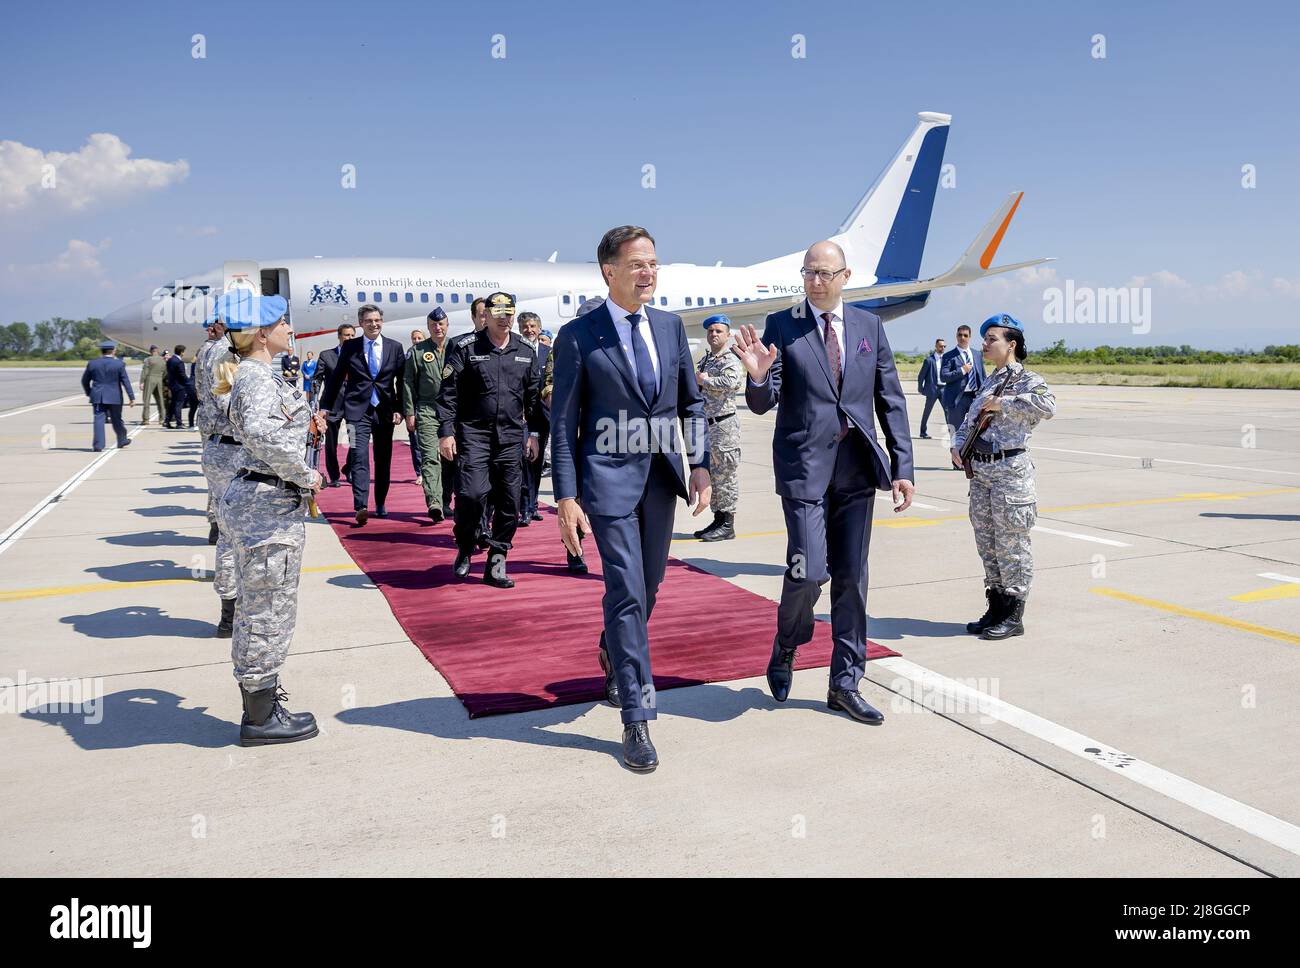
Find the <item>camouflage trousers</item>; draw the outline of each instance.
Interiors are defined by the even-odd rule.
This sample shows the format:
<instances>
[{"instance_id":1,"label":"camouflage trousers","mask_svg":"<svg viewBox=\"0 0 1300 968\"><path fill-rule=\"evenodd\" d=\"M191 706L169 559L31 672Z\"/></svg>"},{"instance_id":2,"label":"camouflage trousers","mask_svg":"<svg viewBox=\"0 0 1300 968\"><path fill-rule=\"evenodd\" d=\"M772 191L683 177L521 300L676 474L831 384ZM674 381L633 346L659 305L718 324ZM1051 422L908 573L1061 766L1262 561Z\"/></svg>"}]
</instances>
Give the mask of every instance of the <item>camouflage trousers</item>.
<instances>
[{"instance_id":1,"label":"camouflage trousers","mask_svg":"<svg viewBox=\"0 0 1300 968\"><path fill-rule=\"evenodd\" d=\"M225 530L220 527L217 513L222 497L240 467L242 447L205 439L202 454L202 467L208 486L209 522L218 524L214 581L214 589L221 599L235 598L238 594L233 547Z\"/></svg>"},{"instance_id":2,"label":"camouflage trousers","mask_svg":"<svg viewBox=\"0 0 1300 968\"><path fill-rule=\"evenodd\" d=\"M235 613L231 655L235 677L248 692L267 687L275 682L287 656L296 625L298 587L305 542L304 517L307 499L295 491L237 478L228 485L219 507L221 532L229 534L233 548L239 595Z\"/></svg>"},{"instance_id":3,"label":"camouflage trousers","mask_svg":"<svg viewBox=\"0 0 1300 968\"><path fill-rule=\"evenodd\" d=\"M1008 594L1022 598L1027 596L1033 577L1033 561L1030 534L1036 520L1036 494L1033 474L1034 466L1027 452L1002 461L974 463L969 492L969 515L974 531L977 549L984 566L986 587L1003 589Z\"/></svg>"},{"instance_id":4,"label":"camouflage trousers","mask_svg":"<svg viewBox=\"0 0 1300 968\"><path fill-rule=\"evenodd\" d=\"M738 417L733 416L708 427L709 469L712 496L710 506L714 512L735 513L738 503L738 472L741 455Z\"/></svg>"}]
</instances>

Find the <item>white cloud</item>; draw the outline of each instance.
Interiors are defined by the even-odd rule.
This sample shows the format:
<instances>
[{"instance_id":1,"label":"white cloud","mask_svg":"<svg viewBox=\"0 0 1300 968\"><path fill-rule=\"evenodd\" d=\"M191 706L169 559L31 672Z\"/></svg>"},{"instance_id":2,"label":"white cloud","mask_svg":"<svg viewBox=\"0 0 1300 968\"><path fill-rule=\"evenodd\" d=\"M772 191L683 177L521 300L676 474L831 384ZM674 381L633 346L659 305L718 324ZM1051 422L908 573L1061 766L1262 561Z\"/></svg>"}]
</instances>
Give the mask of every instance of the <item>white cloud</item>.
<instances>
[{"instance_id":1,"label":"white cloud","mask_svg":"<svg viewBox=\"0 0 1300 968\"><path fill-rule=\"evenodd\" d=\"M1300 297L1300 282L1295 281L1279 277L1275 277L1272 281L1272 287L1273 291L1281 295L1294 298Z\"/></svg>"},{"instance_id":2,"label":"white cloud","mask_svg":"<svg viewBox=\"0 0 1300 968\"><path fill-rule=\"evenodd\" d=\"M11 278L25 281L60 282L82 285L98 283L100 289L111 289L113 285L104 266L100 260L102 253L110 247L111 240L106 238L97 244L77 239L70 240L63 252L50 261L24 265L9 264L6 271Z\"/></svg>"},{"instance_id":3,"label":"white cloud","mask_svg":"<svg viewBox=\"0 0 1300 968\"><path fill-rule=\"evenodd\" d=\"M146 191L161 190L188 177L189 165L184 159L170 162L130 157L132 149L114 134L96 133L76 152L47 152L13 141L0 141L0 213L14 213L41 203L68 211L79 211L99 203Z\"/></svg>"},{"instance_id":4,"label":"white cloud","mask_svg":"<svg viewBox=\"0 0 1300 968\"><path fill-rule=\"evenodd\" d=\"M1148 286L1157 286L1168 289L1187 290L1191 288L1191 284L1185 279L1171 271L1161 269L1147 276L1134 276L1125 285L1130 288L1144 288Z\"/></svg>"}]
</instances>

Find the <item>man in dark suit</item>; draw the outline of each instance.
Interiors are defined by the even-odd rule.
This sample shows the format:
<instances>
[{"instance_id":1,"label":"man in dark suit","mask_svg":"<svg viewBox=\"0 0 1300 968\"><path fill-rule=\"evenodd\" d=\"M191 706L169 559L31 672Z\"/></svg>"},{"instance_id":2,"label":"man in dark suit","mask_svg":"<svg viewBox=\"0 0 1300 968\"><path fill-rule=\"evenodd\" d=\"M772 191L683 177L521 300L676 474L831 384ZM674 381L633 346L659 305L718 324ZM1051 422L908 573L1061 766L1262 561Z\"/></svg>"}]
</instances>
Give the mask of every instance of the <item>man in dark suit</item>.
<instances>
[{"instance_id":1,"label":"man in dark suit","mask_svg":"<svg viewBox=\"0 0 1300 968\"><path fill-rule=\"evenodd\" d=\"M331 375L337 367L339 353L345 342L355 337L355 329L351 323L343 323L337 329L338 343L336 347L323 351L318 358L318 365L314 380L317 397L321 395ZM324 446L329 487L339 487L340 471L337 454L342 415L329 414L327 421L326 441ZM342 475L350 477L353 449L349 448L342 471Z\"/></svg>"},{"instance_id":2,"label":"man in dark suit","mask_svg":"<svg viewBox=\"0 0 1300 968\"><path fill-rule=\"evenodd\" d=\"M173 354L166 360L166 379L170 396L170 409L164 426L181 429L181 412L189 398L186 388L188 378L183 357L185 346L179 344L174 347Z\"/></svg>"},{"instance_id":3,"label":"man in dark suit","mask_svg":"<svg viewBox=\"0 0 1300 968\"><path fill-rule=\"evenodd\" d=\"M986 379L985 368L982 353L970 346L971 328L963 324L956 329L957 346L943 355L940 370L940 378L943 383L941 398L950 439L955 435L972 403Z\"/></svg>"},{"instance_id":4,"label":"man in dark suit","mask_svg":"<svg viewBox=\"0 0 1300 968\"><path fill-rule=\"evenodd\" d=\"M737 334L735 351L748 372L745 400L756 415L778 408L772 446L777 492L780 496L788 532L787 563L767 679L774 698L784 702L791 689L796 648L812 639L815 607L824 584L830 580L832 651L827 705L863 723L880 724L884 717L857 692L866 661L866 604L868 556L875 490L892 491L896 512L909 507L914 493L912 455L905 400L881 319L866 310L843 305L840 295L851 274L839 244L823 240L806 251L802 271L806 301L768 317L761 342L751 324ZM873 409L885 438L888 452L876 440Z\"/></svg>"},{"instance_id":5,"label":"man in dark suit","mask_svg":"<svg viewBox=\"0 0 1300 968\"><path fill-rule=\"evenodd\" d=\"M121 414L124 390L131 406L135 403L133 389L124 363L114 357L116 345L111 339L100 343L101 357L88 362L81 380L82 386L94 409L93 449L97 452L102 451L105 445L105 420L111 420L119 448L127 446L131 443Z\"/></svg>"},{"instance_id":6,"label":"man in dark suit","mask_svg":"<svg viewBox=\"0 0 1300 968\"><path fill-rule=\"evenodd\" d=\"M554 375L551 408L553 482L562 539L570 554L581 555L580 533L594 534L601 559L605 586L600 662L606 673L606 696L618 695L623 725L623 760L630 769L647 773L659 764L647 722L657 717L647 626L666 567L677 497L696 503L696 516L707 508L710 498L706 420L686 333L680 317L650 307L657 283L658 263L653 239L643 227L621 226L606 232L597 249L598 262L610 295L600 307L562 327L554 345ZM683 451L691 469L688 481L683 468ZM677 420L683 422L683 441L677 435Z\"/></svg>"},{"instance_id":7,"label":"man in dark suit","mask_svg":"<svg viewBox=\"0 0 1300 968\"><path fill-rule=\"evenodd\" d=\"M342 343L335 366L326 383L319 409L330 415L341 413L353 430L353 445L351 477L357 526L364 526L368 518L368 502L371 479L370 446L374 449L374 492L377 517L387 518L385 505L390 479L393 429L402 419L398 385L405 359L400 342L382 337L383 313L377 305L363 305L357 312L363 335Z\"/></svg>"},{"instance_id":8,"label":"man in dark suit","mask_svg":"<svg viewBox=\"0 0 1300 968\"><path fill-rule=\"evenodd\" d=\"M918 375L917 392L924 398L925 402L920 424L920 438L929 440L930 436L927 432L928 420L934 406L939 399L943 382L940 377L940 367L945 348L945 341L941 338L935 341L934 350L923 361Z\"/></svg>"},{"instance_id":9,"label":"man in dark suit","mask_svg":"<svg viewBox=\"0 0 1300 968\"><path fill-rule=\"evenodd\" d=\"M523 457L523 482L520 508L519 527L527 527L532 521L541 521L542 517L538 512L538 496L550 429L549 412L547 406L540 406L532 424L539 431L537 456L532 460ZM521 337L536 353L533 376L541 387L551 347L541 341L541 322L537 313L525 312L519 315L517 321Z\"/></svg>"}]
</instances>

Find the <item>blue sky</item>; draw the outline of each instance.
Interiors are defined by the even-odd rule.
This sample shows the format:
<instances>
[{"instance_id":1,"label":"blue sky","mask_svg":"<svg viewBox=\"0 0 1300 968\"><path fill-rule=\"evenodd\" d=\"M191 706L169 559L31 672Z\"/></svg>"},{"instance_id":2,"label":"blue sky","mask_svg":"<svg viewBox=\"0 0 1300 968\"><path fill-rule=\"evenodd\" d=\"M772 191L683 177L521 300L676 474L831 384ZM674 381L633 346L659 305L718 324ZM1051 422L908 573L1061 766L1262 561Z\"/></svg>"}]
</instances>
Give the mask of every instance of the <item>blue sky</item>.
<instances>
[{"instance_id":1,"label":"blue sky","mask_svg":"<svg viewBox=\"0 0 1300 968\"><path fill-rule=\"evenodd\" d=\"M1020 315L1038 343L1064 337L1070 345L1181 343L1230 348L1300 341L1300 127L1295 122L1300 67L1293 51L1300 15L1283 3L1231 7L1188 4L688 4L671 1L652 4L200 4L79 4L56 15L29 3L7 11L0 121L0 156L0 322L102 314L168 280L236 258L369 255L534 259L589 260L602 230L625 221L650 226L664 261L746 264L794 250L832 232L911 129L919 109L953 114L946 161L956 166L956 187L939 191L922 272L939 273L957 257L1011 189L1027 191L998 261L1057 256L1050 270L934 295L928 309L890 325L894 345L909 349L998 310ZM1068 280L1081 287L1149 286L1152 296L1150 332L1119 325L1044 325L1043 292ZM29 184L35 152L82 152L95 132L116 138L81 157L81 193L41 192ZM112 151L117 141L158 167L133 169ZM357 189L340 188L341 165L357 165ZM807 58L790 57L794 33L806 35ZM656 165L655 190L640 187L643 164ZM191 57L193 34L206 35L206 58ZM492 35L505 35L506 58L491 58ZM1255 165L1257 188L1242 188L1242 165ZM1093 34L1105 35L1106 59L1091 56Z\"/></svg>"}]
</instances>

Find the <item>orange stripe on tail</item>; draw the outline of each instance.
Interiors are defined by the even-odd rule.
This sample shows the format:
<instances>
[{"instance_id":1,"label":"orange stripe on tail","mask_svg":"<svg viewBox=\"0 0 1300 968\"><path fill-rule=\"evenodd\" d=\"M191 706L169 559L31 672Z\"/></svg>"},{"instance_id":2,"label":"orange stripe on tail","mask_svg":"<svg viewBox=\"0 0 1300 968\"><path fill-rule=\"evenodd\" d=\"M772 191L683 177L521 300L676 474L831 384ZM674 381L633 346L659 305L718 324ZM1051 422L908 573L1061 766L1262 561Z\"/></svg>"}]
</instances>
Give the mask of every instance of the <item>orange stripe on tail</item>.
<instances>
[{"instance_id":1,"label":"orange stripe on tail","mask_svg":"<svg viewBox=\"0 0 1300 968\"><path fill-rule=\"evenodd\" d=\"M1010 210L981 256L979 262L981 268L987 270L991 264L1002 239L1008 227L1023 196L1023 190L1017 197Z\"/></svg>"}]
</instances>

